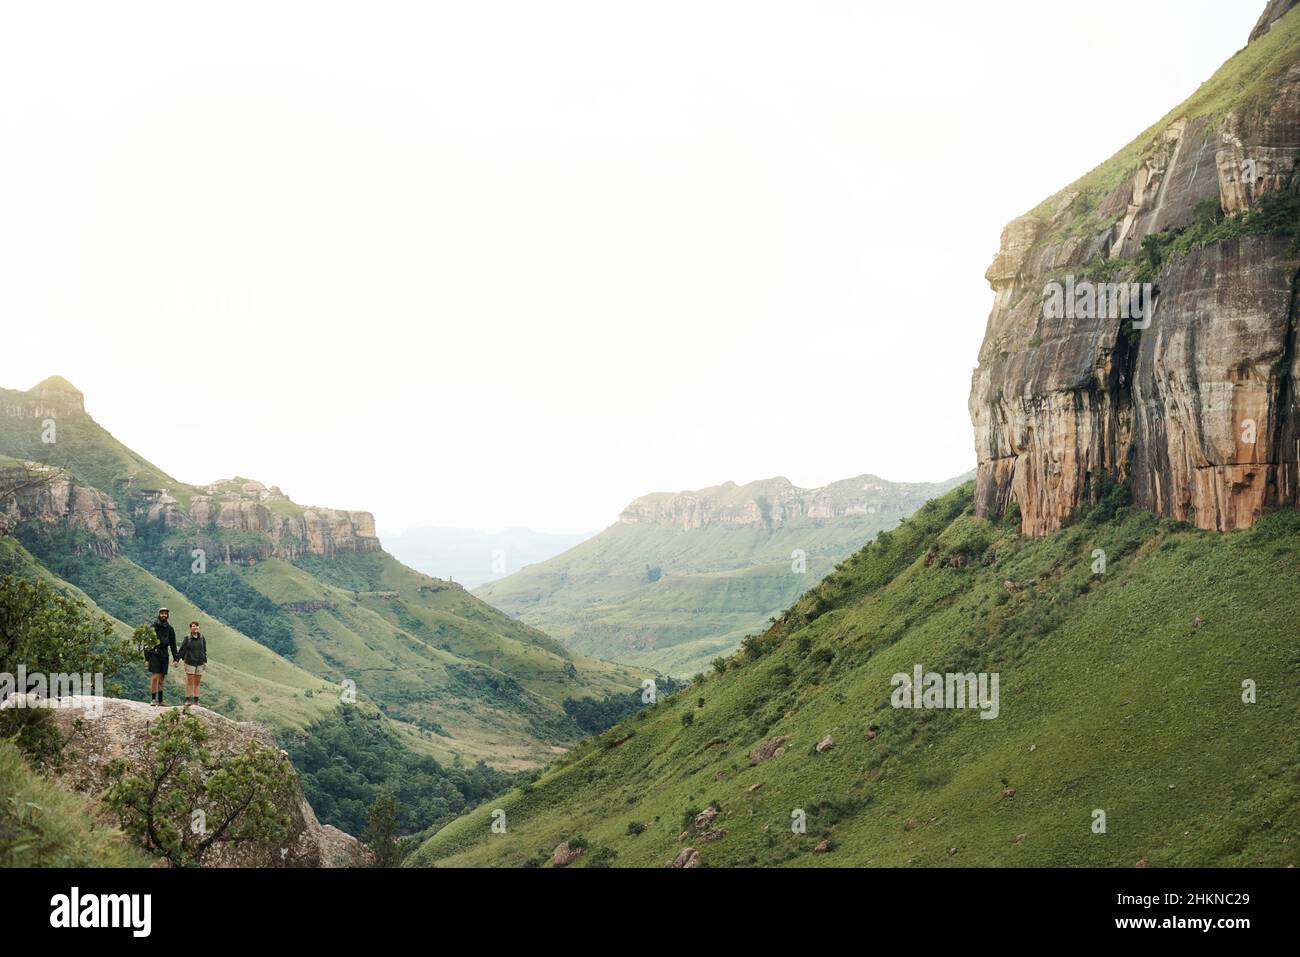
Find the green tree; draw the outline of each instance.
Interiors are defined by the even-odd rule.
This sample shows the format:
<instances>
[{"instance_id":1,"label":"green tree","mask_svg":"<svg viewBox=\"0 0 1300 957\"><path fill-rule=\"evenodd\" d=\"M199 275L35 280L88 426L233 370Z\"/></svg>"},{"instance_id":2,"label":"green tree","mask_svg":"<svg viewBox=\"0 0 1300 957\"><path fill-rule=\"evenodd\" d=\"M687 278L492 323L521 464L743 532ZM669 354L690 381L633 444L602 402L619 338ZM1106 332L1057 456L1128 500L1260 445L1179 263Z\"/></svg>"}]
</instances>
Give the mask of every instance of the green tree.
<instances>
[{"instance_id":1,"label":"green tree","mask_svg":"<svg viewBox=\"0 0 1300 957\"><path fill-rule=\"evenodd\" d=\"M132 643L116 639L108 617L92 615L84 604L61 594L44 581L19 579L7 576L0 580L0 673L17 676L21 667L27 675L43 674L47 679L46 692L52 696L59 691L51 682L51 675L101 675L108 694L117 694L120 688L109 680L133 653ZM12 738L37 765L58 764L65 743L46 710L21 708L0 712L0 736ZM25 693L27 688L13 688L14 693ZM82 687L83 693L94 690Z\"/></svg>"},{"instance_id":2,"label":"green tree","mask_svg":"<svg viewBox=\"0 0 1300 957\"><path fill-rule=\"evenodd\" d=\"M289 815L276 804L276 797L294 786L294 774L286 757L252 740L236 754L215 758L205 746L210 734L200 718L175 710L164 713L150 728L147 767L136 771L127 759L116 759L107 770L115 780L106 792L105 801L120 817L123 830L150 851L163 856L175 866L197 866L217 843L246 843L271 848L289 834Z\"/></svg>"},{"instance_id":3,"label":"green tree","mask_svg":"<svg viewBox=\"0 0 1300 957\"><path fill-rule=\"evenodd\" d=\"M398 818L397 800L391 789L385 788L370 806L367 825L362 835L362 839L371 849L377 867L395 867L400 863L401 855L397 838Z\"/></svg>"},{"instance_id":4,"label":"green tree","mask_svg":"<svg viewBox=\"0 0 1300 957\"><path fill-rule=\"evenodd\" d=\"M110 620L104 616L94 616L83 604L56 591L46 582L6 577L0 580L0 671L15 674L20 664L30 673L90 673L111 677L133 653L131 645L115 638Z\"/></svg>"}]
</instances>

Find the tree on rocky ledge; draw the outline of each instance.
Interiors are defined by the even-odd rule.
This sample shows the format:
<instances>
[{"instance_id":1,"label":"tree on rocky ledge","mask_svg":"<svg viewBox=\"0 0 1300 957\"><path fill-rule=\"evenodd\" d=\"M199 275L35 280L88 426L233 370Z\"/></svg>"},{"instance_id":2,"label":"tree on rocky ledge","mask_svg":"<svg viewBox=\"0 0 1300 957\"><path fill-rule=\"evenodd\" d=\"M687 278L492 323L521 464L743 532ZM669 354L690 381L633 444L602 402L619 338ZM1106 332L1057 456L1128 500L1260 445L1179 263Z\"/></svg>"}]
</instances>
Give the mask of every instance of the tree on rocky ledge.
<instances>
[{"instance_id":1,"label":"tree on rocky ledge","mask_svg":"<svg viewBox=\"0 0 1300 957\"><path fill-rule=\"evenodd\" d=\"M215 759L205 745L210 734L201 720L178 709L163 714L150 728L149 762L145 770L137 773L127 759L117 759L108 769L114 781L106 793L106 803L120 816L122 829L151 852L162 856L175 866L198 866L215 844L247 842L269 848L289 834L290 816L277 805L276 797L292 790L295 778L286 756L251 740L241 752Z\"/></svg>"}]
</instances>

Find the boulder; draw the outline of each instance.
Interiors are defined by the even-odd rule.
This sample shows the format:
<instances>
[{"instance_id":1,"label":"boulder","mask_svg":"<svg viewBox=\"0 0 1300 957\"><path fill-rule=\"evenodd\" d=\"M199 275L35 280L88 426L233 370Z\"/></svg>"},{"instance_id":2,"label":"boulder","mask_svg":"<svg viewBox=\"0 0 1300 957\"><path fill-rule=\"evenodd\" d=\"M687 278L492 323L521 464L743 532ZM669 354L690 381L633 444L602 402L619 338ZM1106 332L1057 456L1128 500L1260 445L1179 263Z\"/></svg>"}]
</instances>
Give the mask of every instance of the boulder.
<instances>
[{"instance_id":1,"label":"boulder","mask_svg":"<svg viewBox=\"0 0 1300 957\"><path fill-rule=\"evenodd\" d=\"M720 814L720 810L716 806L711 806L695 816L694 825L697 829L704 829Z\"/></svg>"},{"instance_id":2,"label":"boulder","mask_svg":"<svg viewBox=\"0 0 1300 957\"><path fill-rule=\"evenodd\" d=\"M574 861L584 853L584 849L580 847L577 848L571 847L568 841L563 841L555 847L552 857L552 863L554 867L565 867Z\"/></svg>"},{"instance_id":3,"label":"boulder","mask_svg":"<svg viewBox=\"0 0 1300 957\"><path fill-rule=\"evenodd\" d=\"M790 740L789 736L782 735L768 739L752 749L750 753L751 764L759 764L774 757L778 757L785 753L785 743Z\"/></svg>"},{"instance_id":4,"label":"boulder","mask_svg":"<svg viewBox=\"0 0 1300 957\"><path fill-rule=\"evenodd\" d=\"M69 738L59 774L70 787L83 793L100 794L111 784L107 765L121 757L142 771L148 766L151 740L148 729L167 709L154 708L145 703L112 698L79 698L58 699L60 706L48 710L62 733ZM280 808L290 816L290 831L277 847L267 848L247 843L216 843L203 859L204 867L344 867L369 863L370 853L357 839L332 826L321 826L295 778L293 789L279 796ZM210 735L205 745L214 757L242 752L251 741L283 754L271 732L253 723L235 722L204 707L189 707L188 713L202 721ZM73 722L80 719L80 728L74 733Z\"/></svg>"},{"instance_id":5,"label":"boulder","mask_svg":"<svg viewBox=\"0 0 1300 957\"><path fill-rule=\"evenodd\" d=\"M677 869L698 868L700 865L700 854L694 847L685 847L667 867Z\"/></svg>"}]
</instances>

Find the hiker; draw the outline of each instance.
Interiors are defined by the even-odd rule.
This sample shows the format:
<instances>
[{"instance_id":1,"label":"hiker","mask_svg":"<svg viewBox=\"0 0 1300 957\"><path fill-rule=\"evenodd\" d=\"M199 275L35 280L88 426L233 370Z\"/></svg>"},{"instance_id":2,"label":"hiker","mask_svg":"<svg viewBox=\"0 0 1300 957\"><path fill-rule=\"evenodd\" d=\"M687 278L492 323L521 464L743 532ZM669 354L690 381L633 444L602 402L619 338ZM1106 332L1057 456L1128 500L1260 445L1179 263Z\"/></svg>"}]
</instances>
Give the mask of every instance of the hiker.
<instances>
[{"instance_id":1,"label":"hiker","mask_svg":"<svg viewBox=\"0 0 1300 957\"><path fill-rule=\"evenodd\" d=\"M169 622L169 610L164 607L159 609L157 619L153 624L158 643L157 647L146 651L145 658L150 674L151 706L162 706L165 680L168 670L168 647L173 661L179 660L174 629Z\"/></svg>"},{"instance_id":2,"label":"hiker","mask_svg":"<svg viewBox=\"0 0 1300 957\"><path fill-rule=\"evenodd\" d=\"M186 678L186 705L198 705L200 684L207 663L206 642L199 630L198 621L191 621L189 627L189 633L182 642L179 654L184 663Z\"/></svg>"}]
</instances>

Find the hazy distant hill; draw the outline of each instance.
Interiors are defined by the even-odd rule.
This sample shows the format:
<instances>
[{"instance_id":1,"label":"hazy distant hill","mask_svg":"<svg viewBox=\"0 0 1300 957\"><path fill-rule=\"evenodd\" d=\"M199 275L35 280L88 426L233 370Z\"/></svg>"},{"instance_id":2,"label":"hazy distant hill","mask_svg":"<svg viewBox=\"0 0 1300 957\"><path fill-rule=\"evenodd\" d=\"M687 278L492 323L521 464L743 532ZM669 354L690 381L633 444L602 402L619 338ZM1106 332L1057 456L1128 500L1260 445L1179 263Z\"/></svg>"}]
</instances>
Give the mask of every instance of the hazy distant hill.
<instances>
[{"instance_id":1,"label":"hazy distant hill","mask_svg":"<svg viewBox=\"0 0 1300 957\"><path fill-rule=\"evenodd\" d=\"M868 474L811 490L798 488L782 477L737 486L735 482L696 491L648 494L632 502L609 529L556 557L479 588L476 593L495 606L543 630L575 650L613 660L686 676L705 668L713 657L732 651L747 633L761 630L767 620L883 529L892 528L926 501L944 493L966 477L935 483L894 483Z\"/></svg>"},{"instance_id":2,"label":"hazy distant hill","mask_svg":"<svg viewBox=\"0 0 1300 957\"><path fill-rule=\"evenodd\" d=\"M553 557L591 537L593 533L563 534L542 533L525 528L513 528L493 533L461 528L424 527L407 530L397 535L385 535L385 548L403 563L427 574L442 578L449 578L470 589L507 576L527 566Z\"/></svg>"}]
</instances>

